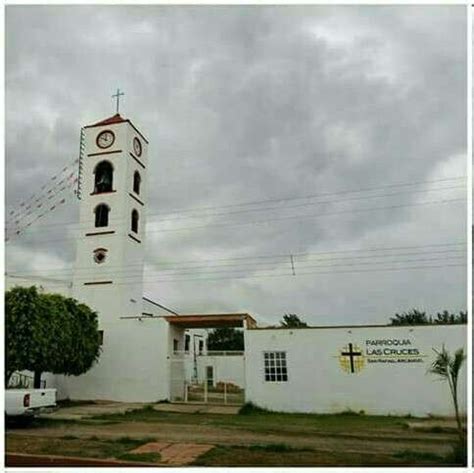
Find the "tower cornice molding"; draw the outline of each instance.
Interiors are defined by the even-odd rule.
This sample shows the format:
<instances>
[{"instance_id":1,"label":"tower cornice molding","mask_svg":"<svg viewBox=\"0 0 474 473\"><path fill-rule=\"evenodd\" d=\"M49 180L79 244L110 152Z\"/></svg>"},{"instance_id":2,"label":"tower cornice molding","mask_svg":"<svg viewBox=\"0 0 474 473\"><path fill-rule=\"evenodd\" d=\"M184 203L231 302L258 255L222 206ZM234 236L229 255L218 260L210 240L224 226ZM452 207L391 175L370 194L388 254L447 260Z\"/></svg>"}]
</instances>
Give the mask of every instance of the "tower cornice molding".
<instances>
[{"instance_id":1,"label":"tower cornice molding","mask_svg":"<svg viewBox=\"0 0 474 473\"><path fill-rule=\"evenodd\" d=\"M105 151L101 152L91 153L87 155L89 157L102 155L115 154L119 153L123 153L123 150L114 150L112 151Z\"/></svg>"},{"instance_id":2,"label":"tower cornice molding","mask_svg":"<svg viewBox=\"0 0 474 473\"><path fill-rule=\"evenodd\" d=\"M133 198L135 200L140 204L143 206L144 206L144 203L137 197L133 194L129 192L129 196Z\"/></svg>"},{"instance_id":3,"label":"tower cornice molding","mask_svg":"<svg viewBox=\"0 0 474 473\"><path fill-rule=\"evenodd\" d=\"M133 153L129 151L130 156L144 169L146 169L146 167Z\"/></svg>"}]
</instances>

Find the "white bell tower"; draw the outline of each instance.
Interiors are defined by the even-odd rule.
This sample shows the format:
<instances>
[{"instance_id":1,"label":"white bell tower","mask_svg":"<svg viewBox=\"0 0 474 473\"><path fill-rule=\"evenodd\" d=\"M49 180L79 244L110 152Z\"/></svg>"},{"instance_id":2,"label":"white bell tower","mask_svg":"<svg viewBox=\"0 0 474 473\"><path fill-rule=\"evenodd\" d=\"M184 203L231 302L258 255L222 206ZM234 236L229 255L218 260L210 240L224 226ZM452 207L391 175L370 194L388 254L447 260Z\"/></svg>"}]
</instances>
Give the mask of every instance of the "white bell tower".
<instances>
[{"instance_id":1,"label":"white bell tower","mask_svg":"<svg viewBox=\"0 0 474 473\"><path fill-rule=\"evenodd\" d=\"M131 122L118 114L82 129L83 149L81 161L81 197L76 259L73 279L74 297L99 313L99 327L102 331L117 324L121 317L142 315L144 246L146 215L146 181L148 141Z\"/></svg>"}]
</instances>

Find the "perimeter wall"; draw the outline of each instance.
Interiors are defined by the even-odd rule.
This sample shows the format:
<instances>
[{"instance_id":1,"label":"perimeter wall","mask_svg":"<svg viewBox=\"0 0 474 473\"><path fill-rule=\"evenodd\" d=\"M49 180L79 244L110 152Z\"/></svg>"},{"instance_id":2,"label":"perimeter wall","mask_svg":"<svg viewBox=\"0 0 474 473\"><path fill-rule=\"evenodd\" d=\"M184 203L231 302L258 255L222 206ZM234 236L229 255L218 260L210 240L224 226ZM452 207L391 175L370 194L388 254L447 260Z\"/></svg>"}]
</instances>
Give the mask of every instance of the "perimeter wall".
<instances>
[{"instance_id":1,"label":"perimeter wall","mask_svg":"<svg viewBox=\"0 0 474 473\"><path fill-rule=\"evenodd\" d=\"M467 330L466 325L435 325L437 326L395 327L391 326L285 329L253 329L245 331L245 343L246 401L270 410L290 412L336 413L348 410L370 414L386 414L424 416L432 415L452 416L454 412L448 383L427 372L436 355L434 349L440 350L444 344L450 354L461 347L467 352L466 346ZM265 352L284 352L287 368L287 381L265 380ZM465 362L461 371L459 381L459 402L461 411L466 414L467 384L467 363ZM270 367L271 362L267 361L267 378L272 376L281 366Z\"/></svg>"}]
</instances>

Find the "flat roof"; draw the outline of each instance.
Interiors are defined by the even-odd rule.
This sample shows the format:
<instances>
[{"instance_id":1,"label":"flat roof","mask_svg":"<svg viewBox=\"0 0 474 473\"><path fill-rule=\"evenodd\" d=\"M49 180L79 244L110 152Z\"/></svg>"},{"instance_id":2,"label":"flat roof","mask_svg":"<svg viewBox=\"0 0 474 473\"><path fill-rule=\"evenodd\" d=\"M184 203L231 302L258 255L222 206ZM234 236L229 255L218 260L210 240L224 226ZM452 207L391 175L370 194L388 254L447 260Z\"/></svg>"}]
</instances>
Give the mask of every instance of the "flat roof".
<instances>
[{"instance_id":1,"label":"flat roof","mask_svg":"<svg viewBox=\"0 0 474 473\"><path fill-rule=\"evenodd\" d=\"M467 323L461 323L459 324L412 324L402 325L380 324L354 325L337 325L317 326L295 327L267 326L269 327L255 326L251 327L252 329L257 330L293 330L316 329L347 329L370 328L405 328L403 329L412 328L429 327L450 326L467 325Z\"/></svg>"},{"instance_id":2,"label":"flat roof","mask_svg":"<svg viewBox=\"0 0 474 473\"><path fill-rule=\"evenodd\" d=\"M244 313L237 313L231 314L225 313L223 314L190 314L171 316L161 316L170 323L170 324L186 328L208 328L231 327L244 327L245 321L248 328L252 328L256 326L256 321L250 314Z\"/></svg>"}]
</instances>

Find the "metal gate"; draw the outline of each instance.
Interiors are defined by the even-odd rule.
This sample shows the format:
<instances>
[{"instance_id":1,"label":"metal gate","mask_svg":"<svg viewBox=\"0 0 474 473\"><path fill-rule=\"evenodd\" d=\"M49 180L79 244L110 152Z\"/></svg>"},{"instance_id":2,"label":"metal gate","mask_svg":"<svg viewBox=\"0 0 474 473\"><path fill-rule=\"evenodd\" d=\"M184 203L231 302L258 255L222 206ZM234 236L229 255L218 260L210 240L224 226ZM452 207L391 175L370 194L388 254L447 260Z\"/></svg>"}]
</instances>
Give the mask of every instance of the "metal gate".
<instances>
[{"instance_id":1,"label":"metal gate","mask_svg":"<svg viewBox=\"0 0 474 473\"><path fill-rule=\"evenodd\" d=\"M175 402L238 405L245 403L245 361L243 352L222 351L192 356L184 352L176 352L170 358L170 401Z\"/></svg>"},{"instance_id":2,"label":"metal gate","mask_svg":"<svg viewBox=\"0 0 474 473\"><path fill-rule=\"evenodd\" d=\"M173 402L181 402L185 401L186 397L186 386L185 359L184 354L175 352L170 358L170 400Z\"/></svg>"}]
</instances>

